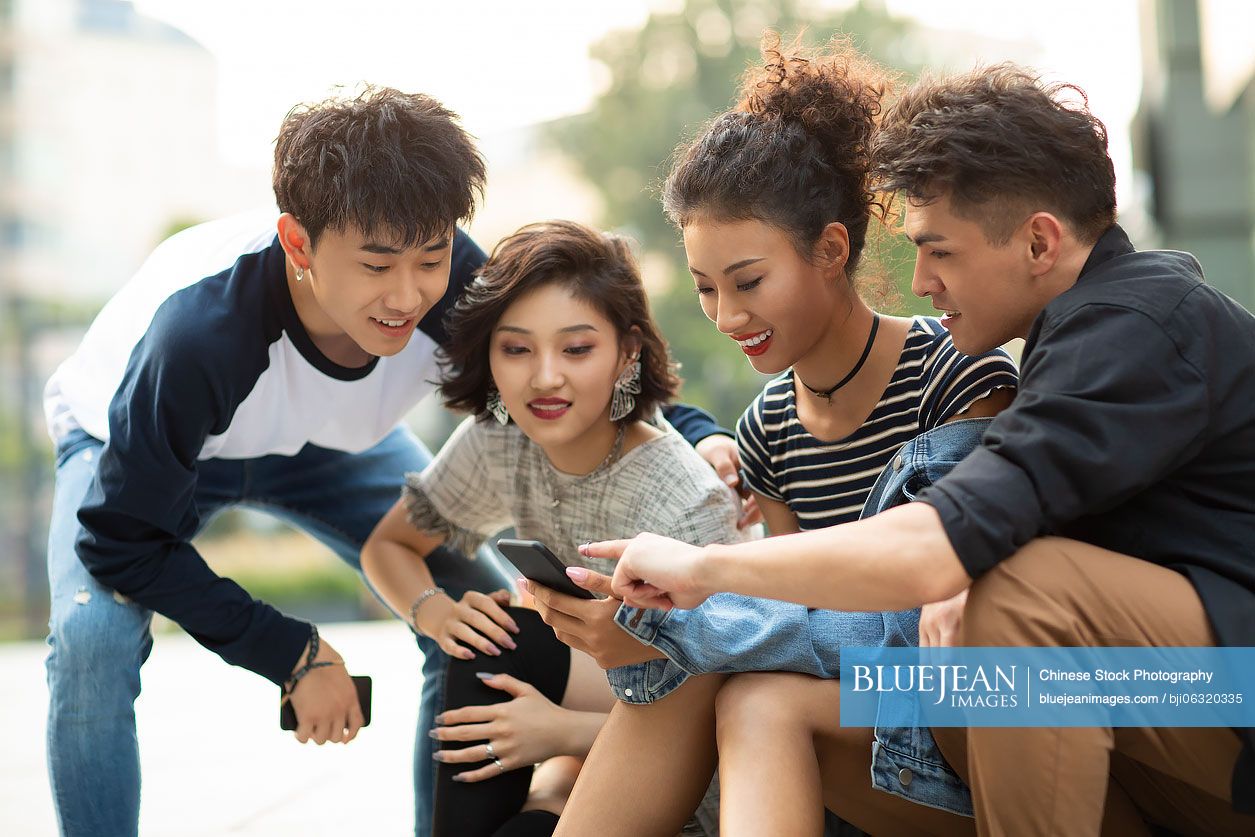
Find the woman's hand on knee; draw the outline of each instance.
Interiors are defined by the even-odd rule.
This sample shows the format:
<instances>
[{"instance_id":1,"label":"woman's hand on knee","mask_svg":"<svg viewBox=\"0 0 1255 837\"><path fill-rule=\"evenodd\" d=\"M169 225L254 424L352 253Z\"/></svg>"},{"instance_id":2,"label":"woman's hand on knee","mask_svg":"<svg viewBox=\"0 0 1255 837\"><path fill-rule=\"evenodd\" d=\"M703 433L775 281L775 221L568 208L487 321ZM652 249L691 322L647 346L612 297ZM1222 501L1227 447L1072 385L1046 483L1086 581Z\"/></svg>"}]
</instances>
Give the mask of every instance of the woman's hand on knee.
<instances>
[{"instance_id":1,"label":"woman's hand on knee","mask_svg":"<svg viewBox=\"0 0 1255 837\"><path fill-rule=\"evenodd\" d=\"M552 703L533 686L506 674L478 674L486 685L509 693L513 698L506 703L464 707L445 711L436 717L437 725L431 733L432 737L444 742L481 742L457 749L443 749L436 752L434 759L447 764L476 764L495 757L499 762L456 774L455 781L478 782L524 766L529 766L566 751L567 718L571 713Z\"/></svg>"},{"instance_id":2,"label":"woman's hand on knee","mask_svg":"<svg viewBox=\"0 0 1255 837\"><path fill-rule=\"evenodd\" d=\"M436 641L442 651L454 658L469 660L475 658L475 650L491 656L500 656L502 647L513 651L517 646L510 634L518 634L520 629L504 608L509 603L510 595L507 590L498 590L491 594L469 591L458 602L444 595L436 597L420 611L418 628L426 635Z\"/></svg>"}]
</instances>

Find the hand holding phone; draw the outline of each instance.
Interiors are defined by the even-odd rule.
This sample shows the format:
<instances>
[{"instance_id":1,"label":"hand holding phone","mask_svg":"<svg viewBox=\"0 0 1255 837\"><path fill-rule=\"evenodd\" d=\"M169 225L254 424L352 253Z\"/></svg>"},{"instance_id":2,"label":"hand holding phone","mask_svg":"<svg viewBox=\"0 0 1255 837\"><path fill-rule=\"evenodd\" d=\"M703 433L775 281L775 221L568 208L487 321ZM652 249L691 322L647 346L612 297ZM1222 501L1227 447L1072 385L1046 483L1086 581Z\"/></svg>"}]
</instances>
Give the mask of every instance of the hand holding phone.
<instances>
[{"instance_id":1,"label":"hand holding phone","mask_svg":"<svg viewBox=\"0 0 1255 837\"><path fill-rule=\"evenodd\" d=\"M371 719L372 680L370 676L350 676L357 694L358 700L364 720L362 726L369 726ZM299 724L295 709L291 700L281 700L280 717L280 730L292 731L297 729Z\"/></svg>"},{"instance_id":2,"label":"hand holding phone","mask_svg":"<svg viewBox=\"0 0 1255 837\"><path fill-rule=\"evenodd\" d=\"M311 626L308 644L281 696L281 706L289 705L294 714L295 737L301 744L311 740L320 745L328 742L347 743L353 740L364 723L365 718L357 688L347 672L343 658L330 643L321 640L317 629Z\"/></svg>"},{"instance_id":3,"label":"hand holding phone","mask_svg":"<svg viewBox=\"0 0 1255 837\"><path fill-rule=\"evenodd\" d=\"M563 594L583 599L595 599L594 594L575 585L566 574L566 567L543 543L533 540L503 539L498 540L496 546L521 574L524 578Z\"/></svg>"}]
</instances>

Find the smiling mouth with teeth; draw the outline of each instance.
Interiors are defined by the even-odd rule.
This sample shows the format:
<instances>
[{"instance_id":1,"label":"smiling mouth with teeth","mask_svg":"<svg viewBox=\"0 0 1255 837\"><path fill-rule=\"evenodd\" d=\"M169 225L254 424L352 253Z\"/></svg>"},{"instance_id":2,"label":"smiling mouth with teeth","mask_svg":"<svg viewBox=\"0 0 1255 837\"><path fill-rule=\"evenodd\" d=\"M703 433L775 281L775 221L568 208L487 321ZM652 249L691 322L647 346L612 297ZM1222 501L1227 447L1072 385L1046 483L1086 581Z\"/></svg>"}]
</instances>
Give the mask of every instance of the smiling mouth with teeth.
<instances>
[{"instance_id":1,"label":"smiling mouth with teeth","mask_svg":"<svg viewBox=\"0 0 1255 837\"><path fill-rule=\"evenodd\" d=\"M404 326L408 321L407 319L391 320L371 317L376 321L388 327L397 328Z\"/></svg>"},{"instance_id":2,"label":"smiling mouth with teeth","mask_svg":"<svg viewBox=\"0 0 1255 837\"><path fill-rule=\"evenodd\" d=\"M745 348L749 348L758 345L768 339L774 334L773 330L768 329L750 338L742 340L735 340L739 345Z\"/></svg>"}]
</instances>

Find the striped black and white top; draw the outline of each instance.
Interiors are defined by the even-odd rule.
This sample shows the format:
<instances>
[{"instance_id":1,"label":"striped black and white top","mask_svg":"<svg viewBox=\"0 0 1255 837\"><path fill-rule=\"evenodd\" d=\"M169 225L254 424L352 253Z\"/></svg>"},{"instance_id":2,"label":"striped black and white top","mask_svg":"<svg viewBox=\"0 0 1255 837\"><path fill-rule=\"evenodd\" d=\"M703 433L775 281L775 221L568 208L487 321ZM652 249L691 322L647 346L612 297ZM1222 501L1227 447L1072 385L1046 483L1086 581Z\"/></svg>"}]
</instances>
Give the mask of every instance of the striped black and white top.
<instances>
[{"instance_id":1,"label":"striped black and white top","mask_svg":"<svg viewBox=\"0 0 1255 837\"><path fill-rule=\"evenodd\" d=\"M805 532L857 519L875 481L899 447L921 433L968 409L973 403L997 389L1017 386L1017 370L1009 355L1000 349L978 356L964 356L954 346L949 334L937 319L917 316L913 320L892 378L865 423L845 438L829 442L818 440L805 429L797 416L794 381L791 368L772 380L738 420L737 435L747 487L763 496L786 503Z\"/></svg>"}]
</instances>

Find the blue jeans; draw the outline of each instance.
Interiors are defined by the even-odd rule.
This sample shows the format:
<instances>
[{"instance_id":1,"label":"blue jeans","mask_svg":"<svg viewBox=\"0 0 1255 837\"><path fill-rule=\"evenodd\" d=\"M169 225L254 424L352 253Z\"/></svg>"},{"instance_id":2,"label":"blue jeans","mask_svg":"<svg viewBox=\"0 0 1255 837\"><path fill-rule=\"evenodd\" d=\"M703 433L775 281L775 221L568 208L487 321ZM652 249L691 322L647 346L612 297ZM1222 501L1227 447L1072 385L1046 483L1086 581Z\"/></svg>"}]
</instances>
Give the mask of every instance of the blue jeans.
<instances>
[{"instance_id":1,"label":"blue jeans","mask_svg":"<svg viewBox=\"0 0 1255 837\"><path fill-rule=\"evenodd\" d=\"M47 750L49 774L61 832L67 835L136 835L139 824L140 770L133 703L140 691L140 668L151 652L151 612L98 584L82 564L73 548L81 528L76 515L93 479L103 443L78 430L59 443L48 555L51 602L47 674L50 693ZM208 460L200 463L195 504L202 523L229 506L256 507L311 534L357 571L361 544L398 498L404 472L422 470L431 454L407 429L397 428L375 447L356 455L308 445L294 457L270 456L246 460ZM432 641L421 636L417 642L424 655L424 684L416 737L414 762L416 834L429 835L434 792L434 742L427 735L442 704L447 658ZM473 562L442 548L427 558L436 582L457 598L470 589L488 591L510 585L511 578L489 554Z\"/></svg>"}]
</instances>

